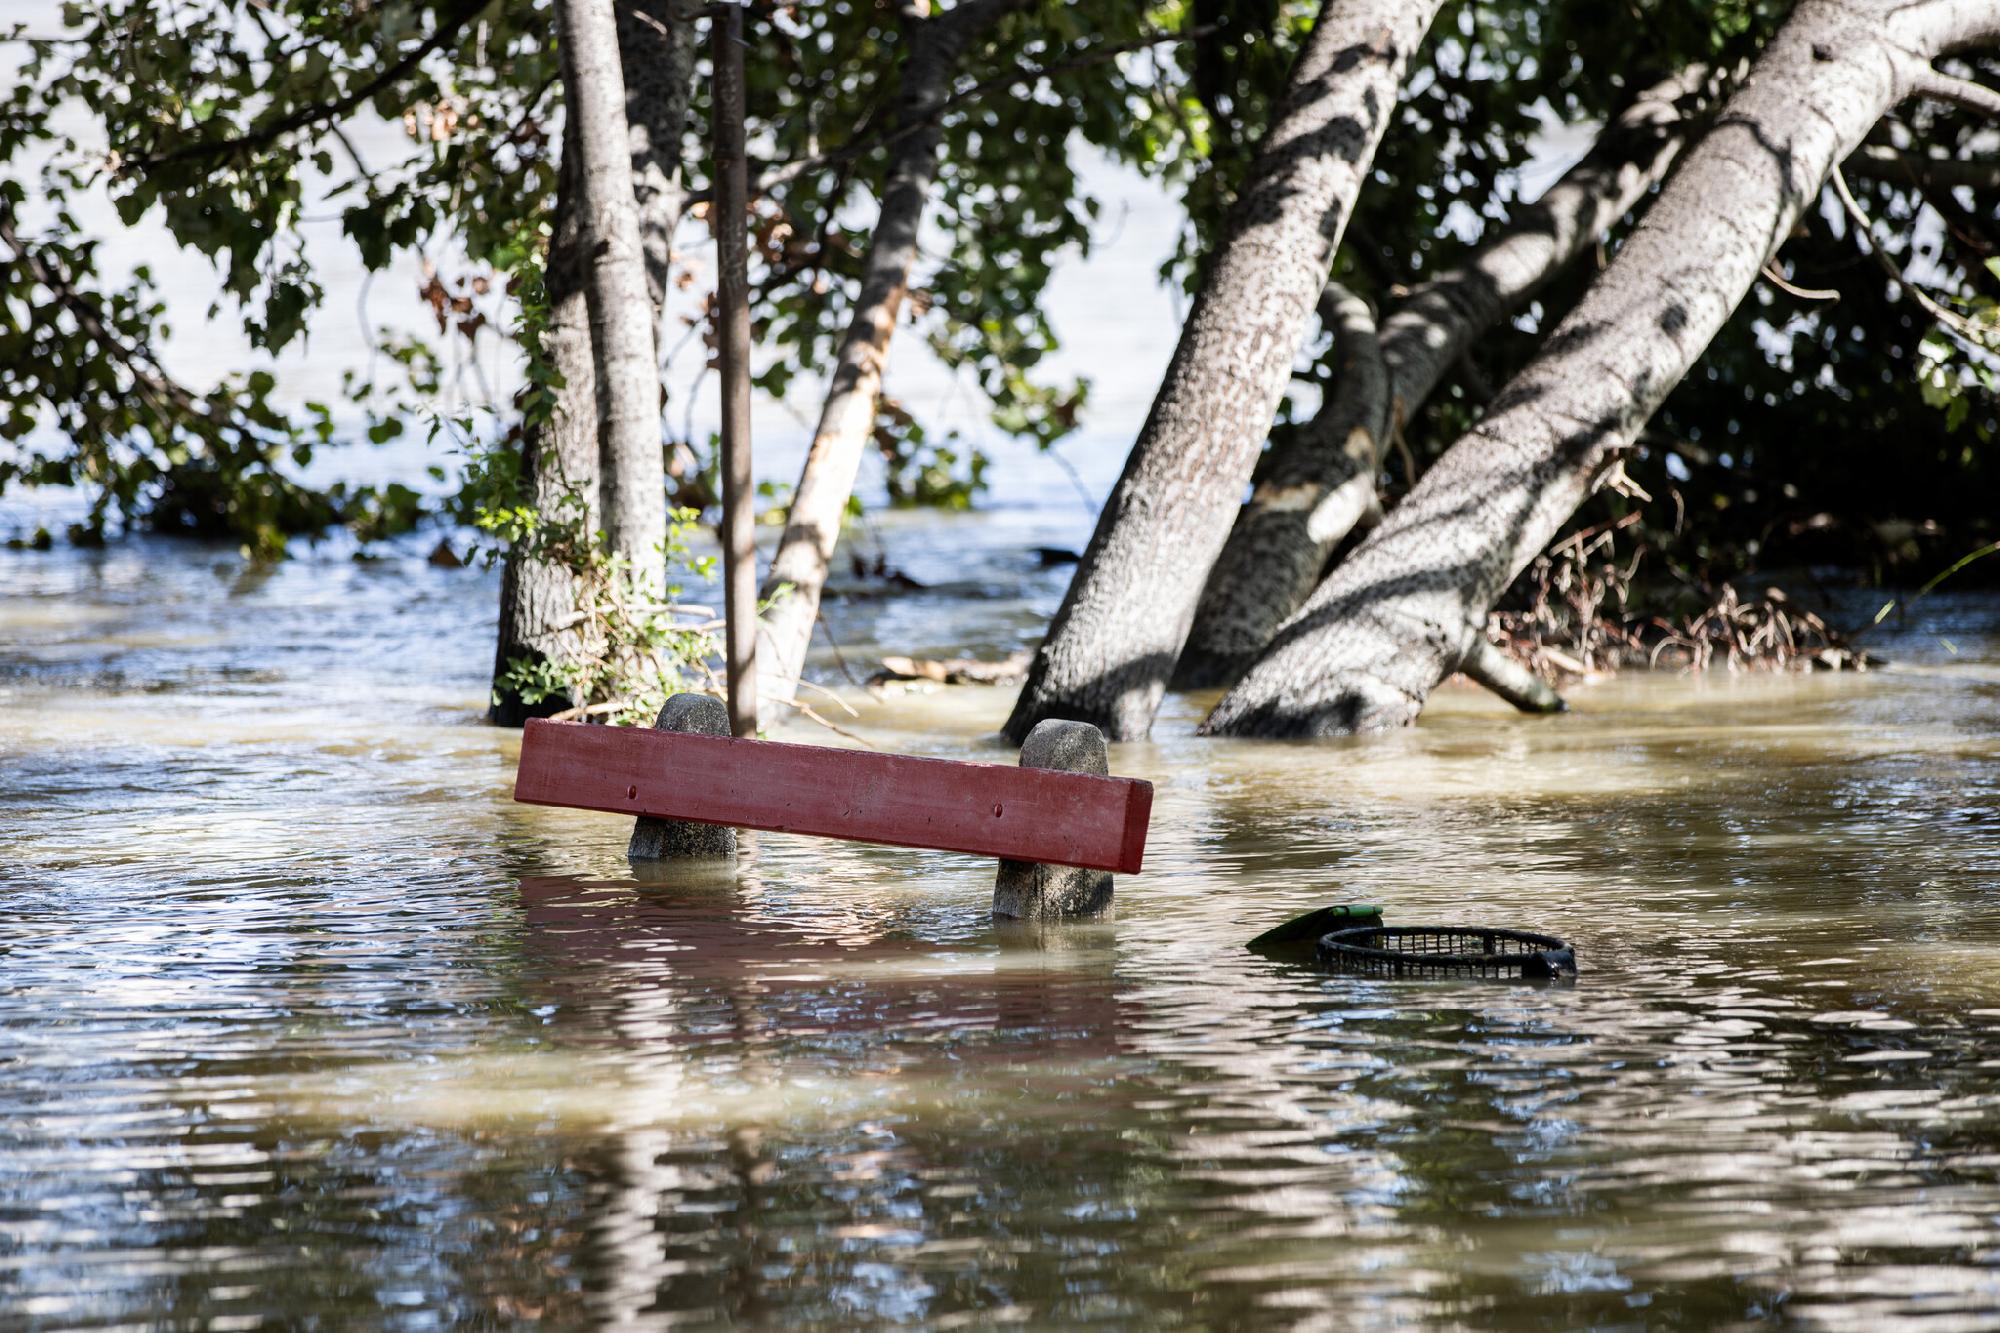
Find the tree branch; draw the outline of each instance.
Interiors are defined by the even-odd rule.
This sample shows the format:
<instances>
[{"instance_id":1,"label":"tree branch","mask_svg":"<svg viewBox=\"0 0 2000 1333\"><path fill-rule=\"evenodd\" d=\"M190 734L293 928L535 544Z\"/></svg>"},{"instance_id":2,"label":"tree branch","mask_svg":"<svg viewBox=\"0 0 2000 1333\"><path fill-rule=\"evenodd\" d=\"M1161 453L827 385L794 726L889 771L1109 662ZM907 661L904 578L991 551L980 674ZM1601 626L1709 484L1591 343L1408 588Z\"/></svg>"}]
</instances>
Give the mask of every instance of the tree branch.
<instances>
[{"instance_id":1,"label":"tree branch","mask_svg":"<svg viewBox=\"0 0 2000 1333\"><path fill-rule=\"evenodd\" d=\"M1795 285L1786 279L1777 269L1774 260L1766 262L1761 271L1764 278L1779 289L1799 299L1815 301L1838 301L1839 291L1832 289L1810 289Z\"/></svg>"},{"instance_id":2,"label":"tree branch","mask_svg":"<svg viewBox=\"0 0 2000 1333\"><path fill-rule=\"evenodd\" d=\"M1555 690L1523 665L1511 658L1482 634L1476 634L1458 669L1470 679L1485 687L1520 711L1535 714L1549 714L1567 711L1567 704Z\"/></svg>"},{"instance_id":3,"label":"tree branch","mask_svg":"<svg viewBox=\"0 0 2000 1333\"><path fill-rule=\"evenodd\" d=\"M1990 349L2000 346L2000 339L1977 323L1942 305L1919 285L1912 281L1883 249L1875 237L1872 222L1856 201L1845 181L1840 167L1836 166L1830 174L1830 182L1858 235L1857 239L1865 242L1868 252L1897 285L1944 327L1973 345Z\"/></svg>"},{"instance_id":4,"label":"tree branch","mask_svg":"<svg viewBox=\"0 0 2000 1333\"><path fill-rule=\"evenodd\" d=\"M860 135L837 148L782 163L770 164L749 182L751 195L762 194L816 170L848 161L882 147L890 147L935 122L955 108L995 92L1100 65L1132 51L1203 38L1217 30L1217 25L1205 25L1174 33L1163 33L1116 44L1095 46L1068 61L1018 70L980 83L944 99L924 117L902 122L880 133ZM705 202L711 197L708 189L689 194L689 202Z\"/></svg>"},{"instance_id":5,"label":"tree branch","mask_svg":"<svg viewBox=\"0 0 2000 1333\"><path fill-rule=\"evenodd\" d=\"M1996 118L2000 118L2000 93L1967 79L1947 75L1933 68L1927 67L1912 80L1911 94L1955 105Z\"/></svg>"},{"instance_id":6,"label":"tree branch","mask_svg":"<svg viewBox=\"0 0 2000 1333\"><path fill-rule=\"evenodd\" d=\"M29 276L49 292L59 306L68 311L81 330L106 350L132 377L134 391L151 402L162 417L177 412L195 414L198 410L198 397L171 377L146 345L127 342L113 329L100 304L33 249L16 231L12 209L0 210L0 240L12 250Z\"/></svg>"},{"instance_id":7,"label":"tree branch","mask_svg":"<svg viewBox=\"0 0 2000 1333\"><path fill-rule=\"evenodd\" d=\"M1843 169L1851 175L1920 187L1969 188L1982 193L2000 191L2000 161L1936 158L1898 150L1884 145L1864 145L1847 160Z\"/></svg>"},{"instance_id":8,"label":"tree branch","mask_svg":"<svg viewBox=\"0 0 2000 1333\"><path fill-rule=\"evenodd\" d=\"M251 127L242 134L192 142L164 152L130 160L123 165L123 170L150 170L184 161L214 157L266 146L284 135L307 126L339 119L409 73L424 59L446 45L492 0L459 0L430 36L386 67L374 77L331 101L312 104Z\"/></svg>"}]
</instances>

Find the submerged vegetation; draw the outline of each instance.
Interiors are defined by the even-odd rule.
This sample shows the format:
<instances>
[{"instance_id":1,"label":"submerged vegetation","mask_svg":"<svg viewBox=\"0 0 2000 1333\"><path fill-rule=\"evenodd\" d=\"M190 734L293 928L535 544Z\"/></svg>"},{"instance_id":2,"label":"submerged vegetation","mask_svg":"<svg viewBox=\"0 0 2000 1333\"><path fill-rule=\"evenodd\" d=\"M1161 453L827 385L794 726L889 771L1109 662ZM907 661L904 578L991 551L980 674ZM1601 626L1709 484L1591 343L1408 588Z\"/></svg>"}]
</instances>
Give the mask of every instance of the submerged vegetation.
<instances>
[{"instance_id":1,"label":"submerged vegetation","mask_svg":"<svg viewBox=\"0 0 2000 1333\"><path fill-rule=\"evenodd\" d=\"M1650 553L1636 541L1621 550L1617 537L1637 526L1638 513L1618 521L1573 531L1536 559L1488 621L1487 637L1544 678L1557 683L1636 666L1701 672L1717 665L1730 670L1864 669L1876 660L1854 645L1852 632L1834 626L1820 613L1797 604L1781 588L1770 586L1746 598L1730 583L1706 587L1676 569L1669 579L1640 584L1637 578Z\"/></svg>"}]
</instances>

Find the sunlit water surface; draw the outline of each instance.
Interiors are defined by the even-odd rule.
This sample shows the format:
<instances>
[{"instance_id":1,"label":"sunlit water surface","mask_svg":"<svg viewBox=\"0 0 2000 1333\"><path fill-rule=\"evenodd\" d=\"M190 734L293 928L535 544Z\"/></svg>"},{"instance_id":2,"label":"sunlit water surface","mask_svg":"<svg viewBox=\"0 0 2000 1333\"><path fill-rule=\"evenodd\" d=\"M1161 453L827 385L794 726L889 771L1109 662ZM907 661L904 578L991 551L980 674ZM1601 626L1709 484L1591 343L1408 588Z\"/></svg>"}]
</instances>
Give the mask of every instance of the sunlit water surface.
<instances>
[{"instance_id":1,"label":"sunlit water surface","mask_svg":"<svg viewBox=\"0 0 2000 1333\"><path fill-rule=\"evenodd\" d=\"M1120 880L1115 922L1023 936L988 920L992 865L973 858L761 835L735 875L633 875L621 819L510 803L517 736L479 725L496 593L491 574L426 566L420 544L370 564L328 548L264 571L219 550L137 541L101 553L0 554L0 1325L772 1323L1442 1326L2000 1325L2000 602L1941 596L1883 646L1908 668L1864 677L1632 679L1578 691L1570 716L1525 720L1452 687L1412 732L1356 742L1280 746L1195 739L1202 699L1173 700L1153 742L1114 748L1113 767L1158 787L1145 875ZM1008 650L1038 632L1068 573L1039 567L1030 547L1081 542L1082 510L891 521L878 538L930 591L843 599L831 624L854 671L883 651ZM1511 924L1570 936L1584 965L1574 986L1351 981L1259 959L1242 942L1292 912L1355 898L1384 903L1395 920ZM1006 761L993 736L1011 692L965 689L877 698L847 686L852 731L883 748ZM790 722L791 738L848 743Z\"/></svg>"}]
</instances>

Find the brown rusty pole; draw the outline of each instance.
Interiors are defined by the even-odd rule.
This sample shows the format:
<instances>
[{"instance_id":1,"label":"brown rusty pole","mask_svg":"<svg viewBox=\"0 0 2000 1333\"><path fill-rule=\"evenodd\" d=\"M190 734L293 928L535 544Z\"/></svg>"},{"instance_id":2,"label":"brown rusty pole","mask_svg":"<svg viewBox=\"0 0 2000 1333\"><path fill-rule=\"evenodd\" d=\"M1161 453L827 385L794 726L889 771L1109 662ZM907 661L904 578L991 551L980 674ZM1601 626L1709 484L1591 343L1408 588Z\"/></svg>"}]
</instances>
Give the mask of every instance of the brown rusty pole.
<instances>
[{"instance_id":1,"label":"brown rusty pole","mask_svg":"<svg viewBox=\"0 0 2000 1333\"><path fill-rule=\"evenodd\" d=\"M732 733L741 738L757 732L757 585L750 428L750 324L748 312L742 6L734 2L717 5L711 24L713 158L716 173L711 204L718 251L718 358L722 391L721 434L723 494L722 546L724 563L728 705Z\"/></svg>"}]
</instances>

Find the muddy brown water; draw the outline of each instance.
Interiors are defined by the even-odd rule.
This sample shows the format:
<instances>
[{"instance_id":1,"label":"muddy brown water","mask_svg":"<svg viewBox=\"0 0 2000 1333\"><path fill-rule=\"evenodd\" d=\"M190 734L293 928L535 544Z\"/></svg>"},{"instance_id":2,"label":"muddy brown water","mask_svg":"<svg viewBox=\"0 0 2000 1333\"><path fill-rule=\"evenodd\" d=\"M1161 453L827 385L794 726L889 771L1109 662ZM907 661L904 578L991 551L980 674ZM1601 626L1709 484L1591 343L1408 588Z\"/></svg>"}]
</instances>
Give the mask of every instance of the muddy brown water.
<instances>
[{"instance_id":1,"label":"muddy brown water","mask_svg":"<svg viewBox=\"0 0 2000 1333\"><path fill-rule=\"evenodd\" d=\"M487 573L431 569L415 548L363 565L330 548L266 571L224 552L140 541L97 553L0 556L0 1326L681 1324L1534 1327L2000 1325L2000 600L1941 596L1889 636L1902 670L1860 677L1626 679L1577 692L1570 716L1527 720L1450 689L1411 733L1323 745L1216 744L1192 736L1201 700L1173 700L1153 742L1114 748L1114 769L1158 785L1146 874L1120 881L1116 921L1030 935L988 921L992 866L972 858L761 835L736 875L631 872L620 819L509 803L517 737L478 726L495 586ZM832 623L852 666L880 651L1006 650L1036 631L1068 571L1039 569L1030 547L1071 538L1031 516L994 514L893 525L884 540L931 591L842 601ZM1575 986L1349 981L1248 955L1242 941L1292 912L1343 899L1383 903L1394 921L1512 924L1572 938L1584 970ZM854 732L887 749L993 759L1009 692L969 688L875 699L846 686Z\"/></svg>"}]
</instances>

